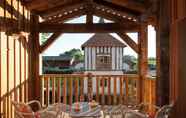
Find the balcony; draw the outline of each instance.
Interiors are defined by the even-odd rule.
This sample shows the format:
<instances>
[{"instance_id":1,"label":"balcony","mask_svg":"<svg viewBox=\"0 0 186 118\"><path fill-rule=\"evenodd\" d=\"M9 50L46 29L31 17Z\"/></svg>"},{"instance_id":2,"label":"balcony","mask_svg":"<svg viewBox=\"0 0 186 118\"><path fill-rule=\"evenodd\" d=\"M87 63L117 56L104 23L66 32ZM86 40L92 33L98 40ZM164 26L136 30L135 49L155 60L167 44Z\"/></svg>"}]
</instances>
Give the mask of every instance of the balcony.
<instances>
[{"instance_id":1,"label":"balcony","mask_svg":"<svg viewBox=\"0 0 186 118\"><path fill-rule=\"evenodd\" d=\"M46 107L54 103L58 103L71 104L75 102L82 101L89 101L90 99L94 99L102 105L117 105L121 104L128 105L134 105L138 104L142 101L149 102L147 103L155 104L155 79L150 78L142 79L138 75L133 74L129 75L101 75L81 74L49 74L40 76L41 84L40 89L36 90L40 93L40 101L43 107ZM13 106L11 104L11 100L17 101L24 102L28 101L28 81L22 82L22 84L3 96L1 99L1 104L3 105L1 111L5 118L14 118ZM141 81L143 81L144 85L141 85ZM152 111L153 109L148 108Z\"/></svg>"}]
</instances>

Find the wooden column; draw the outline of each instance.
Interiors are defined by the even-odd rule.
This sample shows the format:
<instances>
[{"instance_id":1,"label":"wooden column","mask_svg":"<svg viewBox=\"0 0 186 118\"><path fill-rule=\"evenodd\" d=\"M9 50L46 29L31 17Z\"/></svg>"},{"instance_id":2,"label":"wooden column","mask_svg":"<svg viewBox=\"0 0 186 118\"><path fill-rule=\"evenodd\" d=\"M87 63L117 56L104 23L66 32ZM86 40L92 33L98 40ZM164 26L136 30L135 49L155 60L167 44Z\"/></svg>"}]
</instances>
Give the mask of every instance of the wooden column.
<instances>
[{"instance_id":1,"label":"wooden column","mask_svg":"<svg viewBox=\"0 0 186 118\"><path fill-rule=\"evenodd\" d=\"M157 33L157 58L158 56L157 70L158 70L157 73L156 89L157 93L156 92L157 100L156 98L157 105L161 106L169 103L169 78L170 80L169 73L169 67L170 61L169 46L170 42L169 44L170 37L169 36L170 26L169 28L170 23L170 19L169 10L170 12L169 4L169 0L165 0L160 2L160 8L158 18L159 19L157 29L156 27Z\"/></svg>"},{"instance_id":2,"label":"wooden column","mask_svg":"<svg viewBox=\"0 0 186 118\"><path fill-rule=\"evenodd\" d=\"M33 13L31 13L31 24L30 29L29 46L30 49L29 54L29 78L30 76L29 80L30 82L29 93L29 100L32 99L40 100L40 87L39 70L39 33L37 31L37 26L39 25L37 25L39 21L39 17Z\"/></svg>"},{"instance_id":3,"label":"wooden column","mask_svg":"<svg viewBox=\"0 0 186 118\"><path fill-rule=\"evenodd\" d=\"M170 74L171 78L170 87L171 92L170 97L171 95L171 101L174 101L174 107L172 111L171 118L185 118L186 100L186 84L185 86L186 80L186 57L185 52L186 48L185 43L186 45L186 32L185 34L186 28L186 4L185 0L171 0L172 4L171 5L171 24L170 41L171 51L170 55L171 59L170 68Z\"/></svg>"},{"instance_id":4,"label":"wooden column","mask_svg":"<svg viewBox=\"0 0 186 118\"><path fill-rule=\"evenodd\" d=\"M140 98L139 102L145 101L144 100L144 90L143 92L144 88L143 89L144 85L144 80L146 77L148 69L148 26L146 22L145 22L141 23L141 25L140 30L138 34L139 46L139 58L138 56L139 62L138 60L139 64L139 70L138 70L140 78Z\"/></svg>"}]
</instances>

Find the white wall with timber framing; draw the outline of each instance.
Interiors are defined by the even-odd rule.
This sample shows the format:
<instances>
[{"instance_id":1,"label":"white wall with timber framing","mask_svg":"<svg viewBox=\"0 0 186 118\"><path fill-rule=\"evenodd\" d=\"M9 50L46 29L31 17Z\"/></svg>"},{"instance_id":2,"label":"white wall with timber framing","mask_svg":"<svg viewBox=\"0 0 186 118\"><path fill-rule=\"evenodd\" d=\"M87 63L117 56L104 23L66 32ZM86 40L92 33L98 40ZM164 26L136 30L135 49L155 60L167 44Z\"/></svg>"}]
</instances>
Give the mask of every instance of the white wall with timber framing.
<instances>
[{"instance_id":1,"label":"white wall with timber framing","mask_svg":"<svg viewBox=\"0 0 186 118\"><path fill-rule=\"evenodd\" d=\"M84 52L85 57L84 58L84 63L85 71L118 71L122 71L123 67L122 61L123 63L124 48L122 47L85 47ZM100 70L98 68L97 61L98 63L98 59L97 57L100 56L109 56L110 60L110 67L111 65L110 69L105 68L105 70L104 69Z\"/></svg>"}]
</instances>

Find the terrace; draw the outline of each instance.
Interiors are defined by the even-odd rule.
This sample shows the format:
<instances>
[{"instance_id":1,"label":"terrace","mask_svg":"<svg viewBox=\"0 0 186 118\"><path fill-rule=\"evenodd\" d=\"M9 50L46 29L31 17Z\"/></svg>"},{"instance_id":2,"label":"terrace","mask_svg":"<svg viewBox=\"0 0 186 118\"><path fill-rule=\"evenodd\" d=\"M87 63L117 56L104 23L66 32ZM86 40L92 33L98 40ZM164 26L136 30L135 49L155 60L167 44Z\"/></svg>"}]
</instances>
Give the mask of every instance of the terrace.
<instances>
[{"instance_id":1,"label":"terrace","mask_svg":"<svg viewBox=\"0 0 186 118\"><path fill-rule=\"evenodd\" d=\"M185 81L185 57L184 53L185 47L185 15L185 4L184 0L177 1L175 0L166 0L162 1L156 0L126 0L122 1L116 0L72 0L68 1L54 0L0 0L0 59L1 64L0 73L0 114L2 118L14 118L14 108L10 101L27 102L33 100L39 100L44 108L54 103L58 103L71 104L80 100L89 101L90 96L102 105L134 105L142 103L148 103L161 106L174 102L174 107L171 113L171 118L184 118L186 103L184 99L186 95ZM114 32L138 54L138 74L108 75L80 74L52 74L40 75L40 54L48 48L61 34L68 33L112 33ZM147 31L148 25L154 26L156 30L156 47L157 55L156 59L157 65L157 75L156 79L147 76L148 57L147 53L148 49L148 44ZM86 23L72 24L63 23L71 19L82 16L86 14ZM39 33L53 33L42 46L39 42ZM93 15L113 21L113 23L93 23ZM138 33L138 43L135 42L126 34L132 32ZM156 112L151 107L145 112ZM97 84L92 84L94 82Z\"/></svg>"}]
</instances>

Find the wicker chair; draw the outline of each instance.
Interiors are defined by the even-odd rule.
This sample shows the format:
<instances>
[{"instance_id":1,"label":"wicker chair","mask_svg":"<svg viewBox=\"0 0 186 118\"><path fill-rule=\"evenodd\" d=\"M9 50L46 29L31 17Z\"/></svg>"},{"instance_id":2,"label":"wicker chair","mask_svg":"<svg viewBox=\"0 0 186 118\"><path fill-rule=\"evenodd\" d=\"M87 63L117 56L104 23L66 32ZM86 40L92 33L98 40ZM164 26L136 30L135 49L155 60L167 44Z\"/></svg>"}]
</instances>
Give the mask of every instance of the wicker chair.
<instances>
[{"instance_id":1,"label":"wicker chair","mask_svg":"<svg viewBox=\"0 0 186 118\"><path fill-rule=\"evenodd\" d=\"M114 116L121 116L123 118L124 117L123 114L124 116L123 111L123 110L127 107L122 105L118 105L116 106L107 106L103 108L103 114L104 118L107 116L110 116L110 118L114 118Z\"/></svg>"},{"instance_id":2,"label":"wicker chair","mask_svg":"<svg viewBox=\"0 0 186 118\"><path fill-rule=\"evenodd\" d=\"M69 114L71 110L71 106L66 104L60 103L56 103L54 104L53 104L49 106L48 105L48 109L47 107L48 111L55 111L59 109L60 118L70 117L69 116Z\"/></svg>"},{"instance_id":3,"label":"wicker chair","mask_svg":"<svg viewBox=\"0 0 186 118\"><path fill-rule=\"evenodd\" d=\"M47 109L42 109L41 105L39 101L34 100L27 103L24 103L12 101L12 105L14 106L15 114L15 118L57 118L58 114L59 116L59 111L50 111L46 108ZM36 112L34 112L30 106L32 104L37 104L39 110Z\"/></svg>"},{"instance_id":4,"label":"wicker chair","mask_svg":"<svg viewBox=\"0 0 186 118\"><path fill-rule=\"evenodd\" d=\"M173 106L173 104L167 105L165 105L162 107L161 108L154 105L149 104L145 103L143 103L135 107L138 109L133 110L135 109L129 109L125 110L125 117L123 118L151 118L150 115L144 112L140 112L141 107L148 105L149 107L149 105L155 107L153 108L157 109L157 113L156 111L154 118L168 118L170 116L170 112Z\"/></svg>"}]
</instances>

